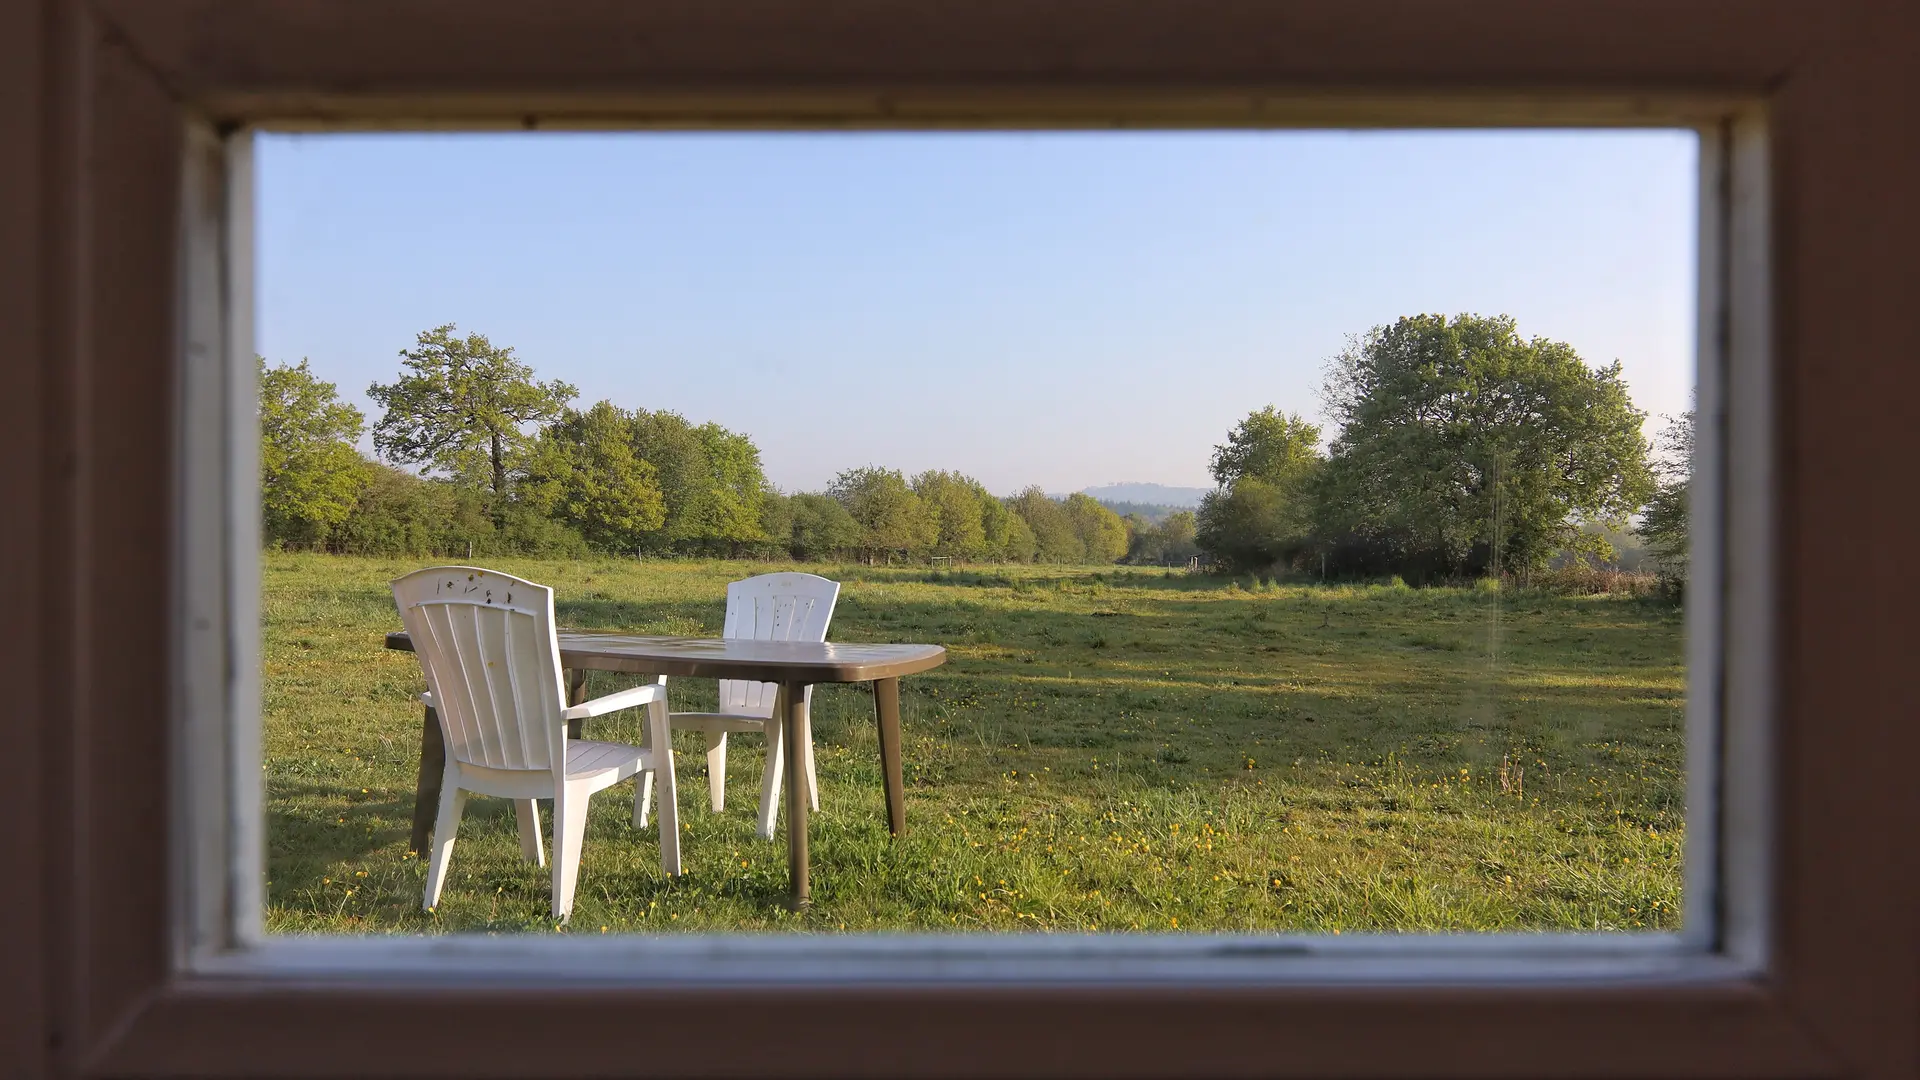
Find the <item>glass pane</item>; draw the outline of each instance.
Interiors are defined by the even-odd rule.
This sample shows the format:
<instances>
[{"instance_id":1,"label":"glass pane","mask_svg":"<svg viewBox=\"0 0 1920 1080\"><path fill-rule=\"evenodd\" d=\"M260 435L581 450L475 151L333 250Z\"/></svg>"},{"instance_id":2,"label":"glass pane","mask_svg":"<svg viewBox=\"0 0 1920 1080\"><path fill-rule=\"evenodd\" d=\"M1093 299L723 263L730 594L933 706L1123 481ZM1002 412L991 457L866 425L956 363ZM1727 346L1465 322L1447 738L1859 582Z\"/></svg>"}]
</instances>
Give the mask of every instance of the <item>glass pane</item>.
<instances>
[{"instance_id":1,"label":"glass pane","mask_svg":"<svg viewBox=\"0 0 1920 1080\"><path fill-rule=\"evenodd\" d=\"M1688 412L1694 374L1696 139L1684 131L1624 132L262 136L258 150L269 930L279 932L419 933L556 929L552 870L525 860L513 790L557 782L545 756L561 704L528 705L540 659L443 649L464 714L423 718L423 657L386 647L404 621L388 582L430 565L473 566L550 587L561 630L626 634L625 644L569 638L562 659L593 654L584 699L644 684L650 635L717 639L729 631L729 582L798 570L839 584L830 618L774 614L777 636L944 647L945 663L898 680L905 834L891 837L873 683L821 682L808 704L819 807L808 822L811 907L794 910L785 808L770 840L759 831L770 697L721 693L713 677L668 678L673 713L734 715L723 751L687 717L672 737L681 875L664 874L658 808L636 829L631 778L591 796L569 932L1675 930L1680 924ZM473 785L436 905L425 906L431 850L415 850L421 757L457 743ZM644 704L583 722L610 762L657 763ZM542 851L554 849L552 801L537 802ZM724 807L710 808L711 762L725 761ZM512 633L545 633L535 611Z\"/></svg>"}]
</instances>

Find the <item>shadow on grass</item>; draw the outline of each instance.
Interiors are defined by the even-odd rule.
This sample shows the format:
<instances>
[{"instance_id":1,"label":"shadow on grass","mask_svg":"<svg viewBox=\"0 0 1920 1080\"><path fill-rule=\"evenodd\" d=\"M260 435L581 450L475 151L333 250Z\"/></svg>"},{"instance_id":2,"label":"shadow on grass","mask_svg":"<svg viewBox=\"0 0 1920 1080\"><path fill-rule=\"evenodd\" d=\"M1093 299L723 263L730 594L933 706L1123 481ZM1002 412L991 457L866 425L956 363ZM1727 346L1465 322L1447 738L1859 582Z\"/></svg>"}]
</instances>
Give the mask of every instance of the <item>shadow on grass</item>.
<instances>
[{"instance_id":1,"label":"shadow on grass","mask_svg":"<svg viewBox=\"0 0 1920 1080\"><path fill-rule=\"evenodd\" d=\"M408 841L414 804L409 796L351 802L344 787L337 785L269 783L267 819L270 861L297 852L299 858L325 861L355 859ZM286 808L284 804L308 799L325 808L307 814ZM470 805L468 817L485 817L474 810Z\"/></svg>"}]
</instances>

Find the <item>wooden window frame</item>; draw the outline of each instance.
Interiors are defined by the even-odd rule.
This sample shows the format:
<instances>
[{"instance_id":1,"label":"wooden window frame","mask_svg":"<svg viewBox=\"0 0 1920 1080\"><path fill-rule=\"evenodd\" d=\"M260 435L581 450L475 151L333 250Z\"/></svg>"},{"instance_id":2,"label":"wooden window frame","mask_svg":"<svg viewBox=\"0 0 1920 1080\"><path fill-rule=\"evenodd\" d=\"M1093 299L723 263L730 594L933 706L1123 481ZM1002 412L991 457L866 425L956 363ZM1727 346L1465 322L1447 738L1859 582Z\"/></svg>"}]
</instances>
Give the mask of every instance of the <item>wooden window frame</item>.
<instances>
[{"instance_id":1,"label":"wooden window frame","mask_svg":"<svg viewBox=\"0 0 1920 1080\"><path fill-rule=\"evenodd\" d=\"M1920 291L1920 148L1911 113L1920 96L1920 16L1908 5L1868 0L1565 0L1053 0L745 0L652 4L279 0L0 0L0 325L14 327L0 385L14 412L0 429L0 493L17 514L0 539L15 601L0 665L14 715L0 730L0 956L0 1057L26 1075L600 1075L638 1071L821 1074L1913 1076L1919 1063L1913 783L1902 771L1920 748L1920 694L1901 666L1920 654L1920 590L1899 560L1915 514L1894 467L1920 460L1909 298ZM1725 578L1758 608L1728 611L1725 644L1727 713L1767 717L1712 755L1725 765L1718 819L1742 818L1720 850L1719 964L1630 970L1479 968L1466 952L1417 974L1388 967L1233 980L1204 971L1100 980L728 978L696 983L448 975L431 967L362 976L326 966L212 970L196 950L247 921L202 901L246 894L195 853L250 842L244 797L226 800L227 818L175 817L213 739L231 767L249 748L204 702L246 692L245 671L176 679L221 664L194 635L200 604L245 622L245 586L177 523L211 513L184 477L220 467L250 475L246 448L204 439L195 402L239 402L241 385L195 397L195 348L249 338L245 304L204 304L245 272L245 238L194 227L208 217L235 228L231 132L258 123L367 126L977 127L1697 124L1726 138L1735 179L1710 230L1753 220L1768 238L1761 262L1702 268L1764 322L1723 324L1771 365L1732 413L1770 419L1725 441L1746 467L1729 475Z\"/></svg>"}]
</instances>

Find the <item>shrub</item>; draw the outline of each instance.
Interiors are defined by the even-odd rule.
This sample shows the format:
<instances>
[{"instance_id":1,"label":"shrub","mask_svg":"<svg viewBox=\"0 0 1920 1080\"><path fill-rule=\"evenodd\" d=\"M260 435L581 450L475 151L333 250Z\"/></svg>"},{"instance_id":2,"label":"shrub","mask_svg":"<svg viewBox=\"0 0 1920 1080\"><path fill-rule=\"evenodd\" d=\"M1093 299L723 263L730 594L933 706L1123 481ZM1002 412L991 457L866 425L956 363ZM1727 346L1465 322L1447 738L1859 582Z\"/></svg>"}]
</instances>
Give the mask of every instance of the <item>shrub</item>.
<instances>
[{"instance_id":1,"label":"shrub","mask_svg":"<svg viewBox=\"0 0 1920 1080\"><path fill-rule=\"evenodd\" d=\"M1641 597L1657 595L1660 591L1660 579L1654 573L1625 571L1613 568L1596 567L1582 561L1576 561L1562 567L1533 572L1528 583L1534 589L1566 595L1621 595Z\"/></svg>"}]
</instances>

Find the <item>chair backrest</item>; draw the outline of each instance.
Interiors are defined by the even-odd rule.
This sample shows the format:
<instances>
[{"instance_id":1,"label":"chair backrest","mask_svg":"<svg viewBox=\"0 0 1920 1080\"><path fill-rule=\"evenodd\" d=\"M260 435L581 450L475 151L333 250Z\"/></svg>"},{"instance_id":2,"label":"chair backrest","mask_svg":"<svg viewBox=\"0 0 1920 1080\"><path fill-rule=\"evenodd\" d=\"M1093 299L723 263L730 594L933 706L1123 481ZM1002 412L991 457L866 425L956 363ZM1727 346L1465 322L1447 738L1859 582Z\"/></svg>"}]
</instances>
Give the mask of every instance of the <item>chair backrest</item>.
<instances>
[{"instance_id":1,"label":"chair backrest","mask_svg":"<svg viewBox=\"0 0 1920 1080\"><path fill-rule=\"evenodd\" d=\"M563 691L551 589L498 572L474 567L448 566L423 569L394 580L390 587L433 696L448 756L463 763L502 769L546 770L564 759Z\"/></svg>"},{"instance_id":2,"label":"chair backrest","mask_svg":"<svg viewBox=\"0 0 1920 1080\"><path fill-rule=\"evenodd\" d=\"M819 576L801 573L775 573L729 583L724 637L771 641L824 642L840 588L839 583ZM738 715L772 716L777 684L734 680L719 680L719 712Z\"/></svg>"}]
</instances>

